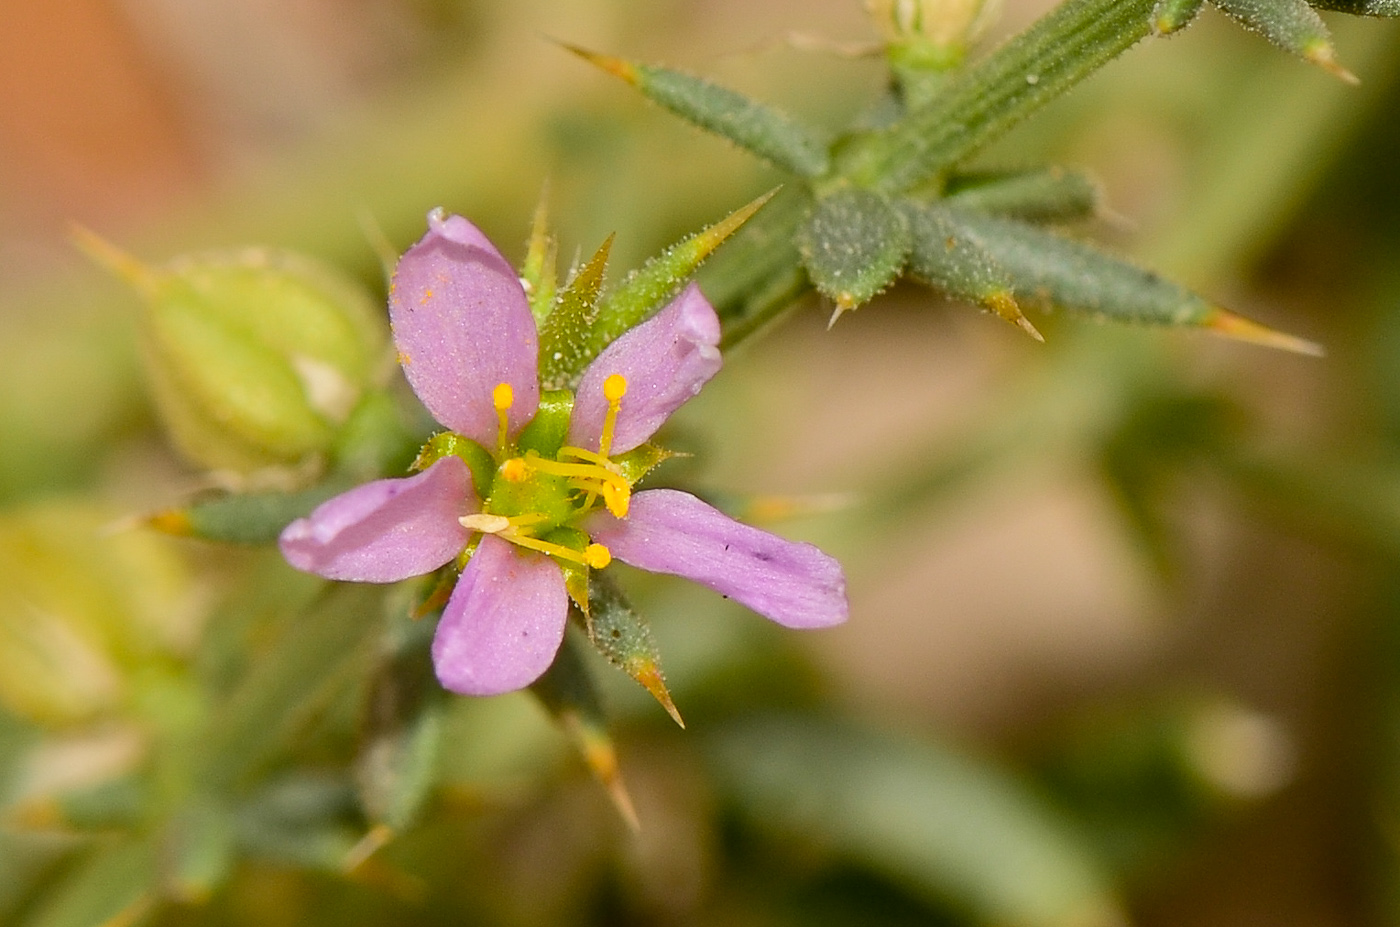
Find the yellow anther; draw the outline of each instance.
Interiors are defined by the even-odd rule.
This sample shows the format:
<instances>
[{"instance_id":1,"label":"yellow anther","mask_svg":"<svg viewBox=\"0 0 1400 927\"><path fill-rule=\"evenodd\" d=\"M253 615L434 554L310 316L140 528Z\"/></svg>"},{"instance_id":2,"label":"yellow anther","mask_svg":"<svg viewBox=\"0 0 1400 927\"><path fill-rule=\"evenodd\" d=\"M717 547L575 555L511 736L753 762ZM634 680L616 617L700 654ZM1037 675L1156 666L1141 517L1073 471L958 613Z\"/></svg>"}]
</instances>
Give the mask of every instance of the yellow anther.
<instances>
[{"instance_id":1,"label":"yellow anther","mask_svg":"<svg viewBox=\"0 0 1400 927\"><path fill-rule=\"evenodd\" d=\"M611 514L618 518L625 518L629 509L630 497L630 490L624 482L620 487L617 483L609 481L602 484L602 494L606 507Z\"/></svg>"},{"instance_id":2,"label":"yellow anther","mask_svg":"<svg viewBox=\"0 0 1400 927\"><path fill-rule=\"evenodd\" d=\"M598 543L590 543L584 551L584 561L586 565L594 569L601 569L609 565L612 560L612 556L608 548Z\"/></svg>"},{"instance_id":3,"label":"yellow anther","mask_svg":"<svg viewBox=\"0 0 1400 927\"><path fill-rule=\"evenodd\" d=\"M485 513L476 513L458 518L460 524L467 529L488 534L497 534L508 529L511 525L511 520L503 516Z\"/></svg>"},{"instance_id":4,"label":"yellow anther","mask_svg":"<svg viewBox=\"0 0 1400 927\"><path fill-rule=\"evenodd\" d=\"M510 409L513 404L513 387L508 383L502 382L495 387L492 392L492 396L493 404L498 413L502 413Z\"/></svg>"},{"instance_id":5,"label":"yellow anther","mask_svg":"<svg viewBox=\"0 0 1400 927\"><path fill-rule=\"evenodd\" d=\"M509 383L502 382L495 387L492 392L492 401L497 414L499 424L498 435L498 447L502 450L506 449L509 430L508 410L513 406L513 389Z\"/></svg>"},{"instance_id":6,"label":"yellow anther","mask_svg":"<svg viewBox=\"0 0 1400 927\"><path fill-rule=\"evenodd\" d=\"M608 408L605 418L600 438L599 452L604 458L608 455L613 438L617 417L619 413L621 400L627 389L627 381L623 375L614 373L606 378L603 385L603 393L608 402Z\"/></svg>"},{"instance_id":7,"label":"yellow anther","mask_svg":"<svg viewBox=\"0 0 1400 927\"><path fill-rule=\"evenodd\" d=\"M512 458L502 464L500 470L500 476L508 482L518 483L526 480L529 475L530 467L523 458Z\"/></svg>"}]
</instances>

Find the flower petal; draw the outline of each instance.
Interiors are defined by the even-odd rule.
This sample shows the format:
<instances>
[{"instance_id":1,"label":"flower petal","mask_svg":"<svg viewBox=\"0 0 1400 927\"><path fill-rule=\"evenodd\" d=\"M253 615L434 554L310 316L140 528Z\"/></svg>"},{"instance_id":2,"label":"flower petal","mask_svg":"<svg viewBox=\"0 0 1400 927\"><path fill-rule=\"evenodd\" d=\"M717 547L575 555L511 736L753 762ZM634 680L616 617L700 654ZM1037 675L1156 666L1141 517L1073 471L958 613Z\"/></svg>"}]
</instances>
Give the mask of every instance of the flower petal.
<instances>
[{"instance_id":1,"label":"flower petal","mask_svg":"<svg viewBox=\"0 0 1400 927\"><path fill-rule=\"evenodd\" d=\"M282 531L278 544L285 558L296 568L336 580L386 583L425 574L448 562L462 551L470 535L457 518L479 508L468 467L459 457L442 458L424 472L408 478L378 480L357 487L324 502L307 517L295 520Z\"/></svg>"},{"instance_id":2,"label":"flower petal","mask_svg":"<svg viewBox=\"0 0 1400 927\"><path fill-rule=\"evenodd\" d=\"M496 447L499 427L491 392L502 382L511 385L515 401L508 415L512 438L533 416L538 404L538 336L525 293L514 270L477 228L460 216L445 217L437 209L429 215L430 232L402 256L395 270L389 310L400 361L414 392L439 422L489 448Z\"/></svg>"},{"instance_id":3,"label":"flower petal","mask_svg":"<svg viewBox=\"0 0 1400 927\"><path fill-rule=\"evenodd\" d=\"M438 677L444 688L464 695L494 695L522 688L535 681L550 666L563 639L569 603L560 567L544 555L521 549L495 536L485 534L457 583L436 630L431 652Z\"/></svg>"},{"instance_id":4,"label":"flower petal","mask_svg":"<svg viewBox=\"0 0 1400 927\"><path fill-rule=\"evenodd\" d=\"M733 520L690 494L658 488L633 495L628 517L620 520L604 512L592 516L586 526L595 541L608 547L612 556L640 569L685 576L735 600L778 623L791 628L818 628L845 622L848 612L844 573L839 563L811 544L790 541Z\"/></svg>"},{"instance_id":5,"label":"flower petal","mask_svg":"<svg viewBox=\"0 0 1400 927\"><path fill-rule=\"evenodd\" d=\"M625 376L628 388L622 398L609 454L622 454L644 443L676 409L693 397L720 368L720 325L716 312L697 286L693 283L657 315L613 341L584 371L576 397L569 431L569 443L597 452L609 404L603 394L603 382L614 373Z\"/></svg>"}]
</instances>

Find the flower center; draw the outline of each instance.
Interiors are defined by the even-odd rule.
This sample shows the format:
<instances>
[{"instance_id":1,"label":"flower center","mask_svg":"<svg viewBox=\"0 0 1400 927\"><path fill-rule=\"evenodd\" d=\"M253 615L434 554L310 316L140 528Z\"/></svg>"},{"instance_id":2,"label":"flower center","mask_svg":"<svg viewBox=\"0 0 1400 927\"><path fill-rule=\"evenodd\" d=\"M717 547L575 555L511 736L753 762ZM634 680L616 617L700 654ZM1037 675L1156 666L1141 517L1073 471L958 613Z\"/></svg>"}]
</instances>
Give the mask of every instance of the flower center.
<instances>
[{"instance_id":1,"label":"flower center","mask_svg":"<svg viewBox=\"0 0 1400 927\"><path fill-rule=\"evenodd\" d=\"M528 448L523 451L510 440L508 414L514 400L511 384L499 383L492 392L492 402L499 421L495 474L481 512L460 518L460 523L470 531L494 535L524 548L544 553L564 562L599 569L611 563L611 552L573 527L577 521L602 505L618 519L628 515L632 484L623 466L609 457L621 404L628 388L625 376L614 374L605 379L601 390L608 404L596 452L573 446L558 446L551 457L532 447L527 435L520 440Z\"/></svg>"}]
</instances>

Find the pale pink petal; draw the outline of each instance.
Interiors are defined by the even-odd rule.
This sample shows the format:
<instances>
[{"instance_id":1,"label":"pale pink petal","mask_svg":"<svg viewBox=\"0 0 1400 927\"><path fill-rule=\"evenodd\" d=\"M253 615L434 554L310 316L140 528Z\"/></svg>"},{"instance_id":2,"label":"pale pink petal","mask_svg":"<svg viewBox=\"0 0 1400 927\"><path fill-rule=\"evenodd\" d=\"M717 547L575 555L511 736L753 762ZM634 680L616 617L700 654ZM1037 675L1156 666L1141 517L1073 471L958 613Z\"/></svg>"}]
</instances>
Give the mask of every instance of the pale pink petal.
<instances>
[{"instance_id":1,"label":"pale pink petal","mask_svg":"<svg viewBox=\"0 0 1400 927\"><path fill-rule=\"evenodd\" d=\"M810 544L790 541L733 520L690 494L660 488L635 494L627 517L620 520L603 511L591 516L586 526L595 541L608 547L613 557L644 570L679 575L702 584L789 628L818 628L845 622L848 612L844 573L839 563Z\"/></svg>"},{"instance_id":2,"label":"pale pink petal","mask_svg":"<svg viewBox=\"0 0 1400 927\"><path fill-rule=\"evenodd\" d=\"M492 695L516 690L531 684L549 668L563 639L567 619L568 601L561 569L545 555L522 549L492 535L484 535L457 583L436 630L431 652L438 677L444 688L465 695Z\"/></svg>"},{"instance_id":3,"label":"pale pink petal","mask_svg":"<svg viewBox=\"0 0 1400 927\"><path fill-rule=\"evenodd\" d=\"M622 397L609 454L622 454L646 442L674 411L695 395L720 368L720 324L715 311L696 285L692 283L670 304L650 320L622 335L605 349L584 372L576 397L569 430L569 443L597 452L609 403L603 395L603 383L612 374L621 374L627 381L626 394Z\"/></svg>"},{"instance_id":4,"label":"pale pink petal","mask_svg":"<svg viewBox=\"0 0 1400 927\"><path fill-rule=\"evenodd\" d=\"M283 531L278 542L285 559L300 570L339 580L386 583L425 574L447 563L462 551L470 534L457 519L479 508L468 468L460 458L450 457L439 460L424 472L408 478L378 480L354 488L323 503L308 516L292 522Z\"/></svg>"},{"instance_id":5,"label":"pale pink petal","mask_svg":"<svg viewBox=\"0 0 1400 927\"><path fill-rule=\"evenodd\" d=\"M395 270L389 306L394 338L405 374L418 397L439 422L491 449L497 445L499 424L491 393L500 383L510 384L515 401L508 416L512 438L533 416L538 404L538 337L526 296L514 270L478 229L460 216L445 217L438 210L429 215L430 232L402 256Z\"/></svg>"}]
</instances>

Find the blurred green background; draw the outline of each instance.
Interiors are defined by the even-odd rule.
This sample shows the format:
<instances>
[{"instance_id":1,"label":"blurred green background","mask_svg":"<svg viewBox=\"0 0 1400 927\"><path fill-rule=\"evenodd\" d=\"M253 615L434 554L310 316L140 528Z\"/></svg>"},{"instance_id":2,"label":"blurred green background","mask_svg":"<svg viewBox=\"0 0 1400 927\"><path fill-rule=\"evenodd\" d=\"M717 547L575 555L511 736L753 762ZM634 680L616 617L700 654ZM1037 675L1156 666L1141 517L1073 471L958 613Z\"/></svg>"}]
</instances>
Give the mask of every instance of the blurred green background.
<instances>
[{"instance_id":1,"label":"blurred green background","mask_svg":"<svg viewBox=\"0 0 1400 927\"><path fill-rule=\"evenodd\" d=\"M324 589L267 553L159 538L132 521L208 485L165 449L142 387L132 331L138 301L76 254L67 237L77 222L151 261L194 250L263 243L327 258L382 292L377 235L403 249L435 205L470 216L516 260L546 179L566 258L616 232L613 267L621 270L775 184L777 175L666 115L558 48L551 39L693 70L833 128L871 104L882 84L879 60L849 53L876 36L857 0L752 4L728 0L206 0L2 0L0 68L0 922L30 925L400 923L1193 925L1395 923L1400 917L1400 32L1393 23L1329 17L1356 89L1285 56L1209 11L1183 35L1144 43L981 157L989 168L1065 162L1095 172L1113 213L1086 231L1244 314L1327 345L1325 360L1289 356L1203 336L1036 317L1047 346L966 307L902 286L826 330L829 308L810 302L727 358L726 371L678 417L669 444L696 453L668 476L762 515L777 496L804 514L773 527L821 543L851 576L852 621L834 631L797 636L678 581L625 575L636 604L651 617L685 732L622 675L600 664L624 775L643 826L633 835L531 696L448 701L423 813L364 862L363 707L384 641L403 637L406 599ZM1008 0L998 36L1029 22L1045 5ZM208 756L216 767L217 801L182 778Z\"/></svg>"}]
</instances>

